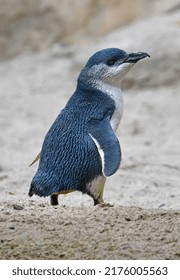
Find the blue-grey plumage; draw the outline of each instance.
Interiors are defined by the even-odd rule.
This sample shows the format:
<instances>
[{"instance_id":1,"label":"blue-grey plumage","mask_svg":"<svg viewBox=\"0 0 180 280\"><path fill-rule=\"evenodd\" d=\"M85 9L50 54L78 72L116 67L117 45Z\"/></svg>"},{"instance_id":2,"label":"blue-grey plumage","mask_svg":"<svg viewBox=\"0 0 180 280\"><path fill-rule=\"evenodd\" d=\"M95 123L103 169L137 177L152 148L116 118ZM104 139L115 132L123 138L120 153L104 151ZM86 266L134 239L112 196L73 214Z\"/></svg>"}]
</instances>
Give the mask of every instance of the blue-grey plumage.
<instances>
[{"instance_id":1,"label":"blue-grey plumage","mask_svg":"<svg viewBox=\"0 0 180 280\"><path fill-rule=\"evenodd\" d=\"M40 155L40 160L37 172L33 178L29 192L30 197L34 194L41 196L51 196L51 204L58 204L57 197L58 194L76 190L89 195L94 199L94 204L103 203L103 191L106 177L110 176L116 172L121 162L121 152L120 145L115 133L121 119L123 106L123 101L120 86L122 79L135 62L149 55L145 53L136 53L128 54L120 49L112 48L99 51L90 58L85 66L82 70L79 76L76 90L49 130L44 140Z\"/></svg>"}]
</instances>

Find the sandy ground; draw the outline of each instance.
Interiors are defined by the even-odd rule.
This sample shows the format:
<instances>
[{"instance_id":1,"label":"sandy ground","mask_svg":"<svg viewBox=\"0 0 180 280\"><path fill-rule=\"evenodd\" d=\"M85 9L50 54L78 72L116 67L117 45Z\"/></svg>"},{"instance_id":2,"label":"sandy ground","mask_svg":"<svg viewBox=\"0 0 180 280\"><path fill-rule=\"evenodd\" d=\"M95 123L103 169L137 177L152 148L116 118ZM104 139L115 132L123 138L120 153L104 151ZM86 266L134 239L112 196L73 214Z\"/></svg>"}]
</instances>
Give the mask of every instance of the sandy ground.
<instances>
[{"instance_id":1,"label":"sandy ground","mask_svg":"<svg viewBox=\"0 0 180 280\"><path fill-rule=\"evenodd\" d=\"M1 208L1 216L0 220L3 231L3 236L1 236L1 258L12 259L113 259L180 259L180 247L178 243L179 230L178 226L180 213L174 210L144 209L137 207L116 206L111 208L103 208L88 206L62 207L54 208L44 203L39 203L32 201L24 203L22 210L15 210L10 202L4 202ZM17 203L13 205L17 209Z\"/></svg>"},{"instance_id":2,"label":"sandy ground","mask_svg":"<svg viewBox=\"0 0 180 280\"><path fill-rule=\"evenodd\" d=\"M120 141L123 155L122 165L116 174L107 180L104 197L106 202L112 203L115 207L107 208L94 207L92 199L79 193L74 193L60 196L60 205L55 208L49 205L49 198L28 197L29 184L37 166L27 167L39 151L45 134L59 112L64 106L75 87L79 68L77 61L80 54L76 51L67 50L63 53L50 50L46 53L19 57L9 61L0 62L0 153L1 157L0 166L0 259L180 259L180 160L179 156L180 146L180 103L179 86L175 83L164 84L159 86L137 87L124 91L124 111L123 118L117 133ZM147 60L136 65L135 72L144 65L151 62Z\"/></svg>"}]
</instances>

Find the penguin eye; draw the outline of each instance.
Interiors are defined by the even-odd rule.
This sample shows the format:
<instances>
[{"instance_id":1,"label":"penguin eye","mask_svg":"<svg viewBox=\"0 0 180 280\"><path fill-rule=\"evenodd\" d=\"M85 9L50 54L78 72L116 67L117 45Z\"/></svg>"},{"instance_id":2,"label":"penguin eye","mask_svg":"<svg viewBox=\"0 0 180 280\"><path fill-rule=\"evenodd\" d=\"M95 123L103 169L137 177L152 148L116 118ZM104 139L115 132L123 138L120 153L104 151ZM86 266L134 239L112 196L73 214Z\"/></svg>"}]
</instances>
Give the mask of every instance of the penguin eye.
<instances>
[{"instance_id":1,"label":"penguin eye","mask_svg":"<svg viewBox=\"0 0 180 280\"><path fill-rule=\"evenodd\" d=\"M107 65L109 66L113 66L116 61L116 59L112 58L108 60L107 61Z\"/></svg>"}]
</instances>

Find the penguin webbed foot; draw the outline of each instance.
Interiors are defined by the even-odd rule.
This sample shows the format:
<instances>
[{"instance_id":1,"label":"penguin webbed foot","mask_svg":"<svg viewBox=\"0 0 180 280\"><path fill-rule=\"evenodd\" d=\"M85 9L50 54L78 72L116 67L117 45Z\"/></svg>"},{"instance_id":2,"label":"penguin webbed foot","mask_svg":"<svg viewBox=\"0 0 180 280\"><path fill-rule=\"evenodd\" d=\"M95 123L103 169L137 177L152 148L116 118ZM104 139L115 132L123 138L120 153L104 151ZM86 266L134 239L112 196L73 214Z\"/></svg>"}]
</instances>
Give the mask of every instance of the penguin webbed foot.
<instances>
[{"instance_id":1,"label":"penguin webbed foot","mask_svg":"<svg viewBox=\"0 0 180 280\"><path fill-rule=\"evenodd\" d=\"M105 203L101 197L101 199L97 199L93 198L94 202L94 206L96 206L104 208L109 207L113 207L114 205L109 203Z\"/></svg>"},{"instance_id":2,"label":"penguin webbed foot","mask_svg":"<svg viewBox=\"0 0 180 280\"><path fill-rule=\"evenodd\" d=\"M104 202L100 204L98 204L98 206L103 208L114 207L114 205L110 203L106 203Z\"/></svg>"}]
</instances>

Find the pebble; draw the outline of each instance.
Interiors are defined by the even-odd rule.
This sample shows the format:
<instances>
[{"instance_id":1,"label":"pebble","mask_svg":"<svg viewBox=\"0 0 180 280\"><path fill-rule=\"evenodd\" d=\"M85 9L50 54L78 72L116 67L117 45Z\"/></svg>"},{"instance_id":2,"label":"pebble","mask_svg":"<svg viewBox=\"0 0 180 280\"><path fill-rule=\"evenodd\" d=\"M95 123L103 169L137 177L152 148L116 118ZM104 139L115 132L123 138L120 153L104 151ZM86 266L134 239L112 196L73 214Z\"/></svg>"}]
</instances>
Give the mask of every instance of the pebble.
<instances>
[{"instance_id":1,"label":"pebble","mask_svg":"<svg viewBox=\"0 0 180 280\"><path fill-rule=\"evenodd\" d=\"M23 210L25 208L22 206L17 204L13 204L13 208L16 210Z\"/></svg>"}]
</instances>

